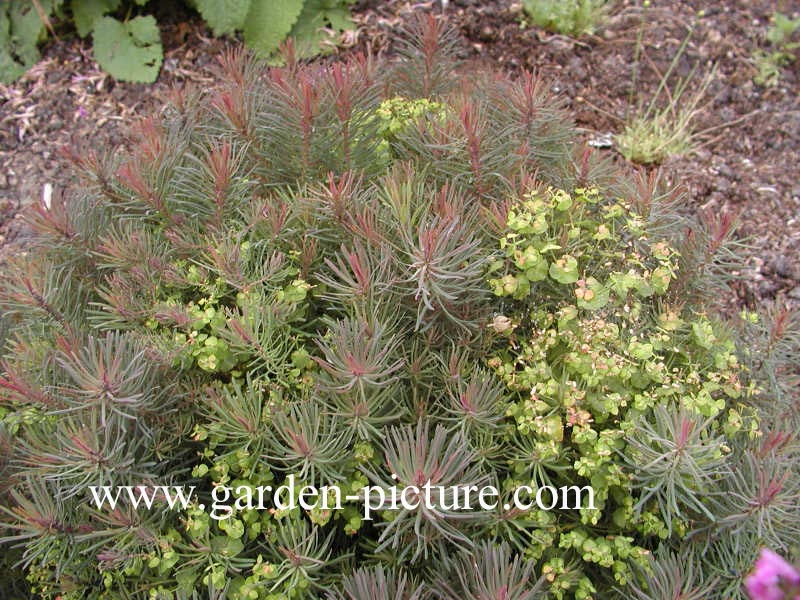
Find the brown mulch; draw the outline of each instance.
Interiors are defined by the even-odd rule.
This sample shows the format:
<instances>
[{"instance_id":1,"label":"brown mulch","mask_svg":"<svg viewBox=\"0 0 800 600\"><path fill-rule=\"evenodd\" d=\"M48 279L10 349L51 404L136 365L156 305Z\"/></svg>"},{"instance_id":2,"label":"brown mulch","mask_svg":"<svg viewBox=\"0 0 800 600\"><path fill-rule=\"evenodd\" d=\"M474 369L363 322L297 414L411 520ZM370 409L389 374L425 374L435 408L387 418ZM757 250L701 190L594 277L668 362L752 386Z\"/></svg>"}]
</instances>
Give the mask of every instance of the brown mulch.
<instances>
[{"instance_id":1,"label":"brown mulch","mask_svg":"<svg viewBox=\"0 0 800 600\"><path fill-rule=\"evenodd\" d=\"M716 73L696 125L701 134L698 149L689 156L670 160L660 168L667 181L684 189L687 210L737 214L741 232L751 243L740 302L781 300L800 305L800 83L799 60L783 70L778 86L756 86L755 49L766 47L765 34L774 10L789 14L800 12L800 2L755 0L653 2L643 24L641 2L617 1L608 21L597 35L576 40L522 25L522 4L508 0L463 0L412 2L405 0L363 0L354 7L358 31L347 36L345 53L364 49L391 54L405 27L422 10L442 14L460 34L458 54L468 64L490 65L516 74L524 68L540 71L569 106L585 140L595 142L620 131L631 104L647 104L692 23L697 25L675 72L685 77L698 64L697 81L716 64ZM63 187L71 183L71 169L57 149L78 140L95 147L123 145L130 120L159 110L173 86L215 84L211 66L222 51L237 41L214 39L199 19L182 16L161 21L166 60L158 81L151 85L120 83L101 72L91 58L90 43L73 38L48 42L41 62L13 85L0 87L0 254L17 251L26 231L17 211L22 205L39 200L47 186ZM642 29L644 49L636 90L631 90L636 39ZM614 147L599 149L628 169Z\"/></svg>"}]
</instances>

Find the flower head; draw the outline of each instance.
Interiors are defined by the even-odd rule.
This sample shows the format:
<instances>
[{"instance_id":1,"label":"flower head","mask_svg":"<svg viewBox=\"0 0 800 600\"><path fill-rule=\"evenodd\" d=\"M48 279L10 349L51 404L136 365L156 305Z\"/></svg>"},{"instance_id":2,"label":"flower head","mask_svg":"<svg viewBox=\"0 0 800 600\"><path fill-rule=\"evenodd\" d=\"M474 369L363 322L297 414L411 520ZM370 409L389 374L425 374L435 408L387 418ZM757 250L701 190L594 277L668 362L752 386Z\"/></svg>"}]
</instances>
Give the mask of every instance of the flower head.
<instances>
[{"instance_id":1,"label":"flower head","mask_svg":"<svg viewBox=\"0 0 800 600\"><path fill-rule=\"evenodd\" d=\"M776 553L768 549L762 549L753 572L745 579L745 587L751 600L800 600L800 572Z\"/></svg>"}]
</instances>

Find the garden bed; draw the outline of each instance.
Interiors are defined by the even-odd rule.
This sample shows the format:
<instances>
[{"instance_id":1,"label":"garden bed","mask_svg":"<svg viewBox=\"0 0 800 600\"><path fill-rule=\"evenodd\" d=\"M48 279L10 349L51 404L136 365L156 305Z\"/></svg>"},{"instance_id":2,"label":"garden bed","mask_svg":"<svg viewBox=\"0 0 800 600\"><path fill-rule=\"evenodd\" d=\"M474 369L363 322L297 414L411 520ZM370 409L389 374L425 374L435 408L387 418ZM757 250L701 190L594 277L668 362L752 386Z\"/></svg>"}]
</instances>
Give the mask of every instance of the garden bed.
<instances>
[{"instance_id":1,"label":"garden bed","mask_svg":"<svg viewBox=\"0 0 800 600\"><path fill-rule=\"evenodd\" d=\"M798 558L798 315L783 307L798 300L797 80L790 67L765 76L756 57L768 21L767 6L716 8L709 15L686 3L638 8L621 1L596 33L576 40L531 27L512 3L360 3L355 8L356 31L343 35L336 55L271 67L241 52L237 40L216 40L188 14L161 15L166 52L162 73L155 85L120 84L98 71L84 46L64 38L50 43L40 64L3 93L3 231L0 284L0 544L0 582L18 596L50 598L317 598L361 600L456 598L744 598L743 580L764 548ZM620 132L654 95L669 103L681 77L698 102L687 152L645 167L630 164ZM748 586L777 586L800 576L777 555L764 551Z\"/></svg>"}]
</instances>

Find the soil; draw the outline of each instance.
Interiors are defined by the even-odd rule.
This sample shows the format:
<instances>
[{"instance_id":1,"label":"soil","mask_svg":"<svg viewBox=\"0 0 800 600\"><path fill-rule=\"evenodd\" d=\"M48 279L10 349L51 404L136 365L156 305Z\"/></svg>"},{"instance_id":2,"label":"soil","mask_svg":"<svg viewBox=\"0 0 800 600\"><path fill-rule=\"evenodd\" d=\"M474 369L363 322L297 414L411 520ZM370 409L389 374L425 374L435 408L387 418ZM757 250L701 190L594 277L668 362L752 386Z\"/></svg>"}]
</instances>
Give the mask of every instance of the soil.
<instances>
[{"instance_id":1,"label":"soil","mask_svg":"<svg viewBox=\"0 0 800 600\"><path fill-rule=\"evenodd\" d=\"M666 182L683 190L687 210L738 215L738 235L749 241L744 281L737 289L739 304L777 301L800 306L800 93L800 60L784 68L776 85L756 85L756 51L769 48L765 35L773 12L800 13L800 2L752 0L653 2L643 19L642 2L616 1L607 21L594 35L575 40L524 25L522 4L508 0L434 0L426 2L362 0L353 8L357 31L345 36L340 54L367 49L391 55L405 28L418 12L431 11L444 17L460 33L458 51L468 69L475 65L490 66L515 74L524 69L539 70L570 108L586 142L597 145L624 168L632 169L608 141L613 133L620 133L631 106L647 106L693 23L694 31L676 66L675 75L686 78L697 64L692 90L716 64L711 83L693 124L698 132L697 150L684 157L667 160L660 168ZM96 147L124 146L127 128L134 118L160 110L173 86L215 84L212 67L220 53L238 41L214 38L197 16L182 12L159 16L166 57L158 81L151 85L120 83L101 72L92 60L90 43L65 35L42 48L42 61L12 86L0 86L0 258L23 247L26 233L20 207L39 200L49 187L65 187L72 181L71 168L58 149L78 141ZM641 37L637 84L631 90L637 40Z\"/></svg>"}]
</instances>

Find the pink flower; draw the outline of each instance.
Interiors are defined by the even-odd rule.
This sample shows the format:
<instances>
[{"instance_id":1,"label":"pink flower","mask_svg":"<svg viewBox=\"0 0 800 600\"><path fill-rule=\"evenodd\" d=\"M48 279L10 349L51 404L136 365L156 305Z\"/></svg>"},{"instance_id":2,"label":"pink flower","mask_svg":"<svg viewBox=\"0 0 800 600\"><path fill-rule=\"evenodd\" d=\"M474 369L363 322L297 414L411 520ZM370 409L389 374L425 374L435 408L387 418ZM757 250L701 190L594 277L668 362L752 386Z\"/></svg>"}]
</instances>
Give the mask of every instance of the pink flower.
<instances>
[{"instance_id":1,"label":"pink flower","mask_svg":"<svg viewBox=\"0 0 800 600\"><path fill-rule=\"evenodd\" d=\"M751 600L800 600L800 572L777 554L768 549L762 549L753 571L745 580L745 587Z\"/></svg>"}]
</instances>

